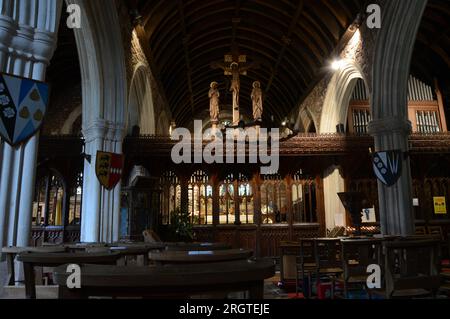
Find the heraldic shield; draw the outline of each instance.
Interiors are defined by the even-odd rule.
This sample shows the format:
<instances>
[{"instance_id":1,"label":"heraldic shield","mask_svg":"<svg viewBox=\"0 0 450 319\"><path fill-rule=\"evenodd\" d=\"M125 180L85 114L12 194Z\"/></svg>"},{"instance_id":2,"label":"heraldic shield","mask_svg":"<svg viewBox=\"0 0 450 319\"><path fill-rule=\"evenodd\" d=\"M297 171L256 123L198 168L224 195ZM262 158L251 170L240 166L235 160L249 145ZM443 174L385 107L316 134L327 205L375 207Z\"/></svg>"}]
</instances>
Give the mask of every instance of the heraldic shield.
<instances>
[{"instance_id":1,"label":"heraldic shield","mask_svg":"<svg viewBox=\"0 0 450 319\"><path fill-rule=\"evenodd\" d=\"M112 190L116 186L120 180L122 176L123 167L124 163L124 158L122 154L119 154L103 152L98 151L96 159L96 174L100 184L108 190Z\"/></svg>"},{"instance_id":2,"label":"heraldic shield","mask_svg":"<svg viewBox=\"0 0 450 319\"><path fill-rule=\"evenodd\" d=\"M402 173L402 167L403 155L402 151L398 150L394 150L392 151L380 152L373 154L373 166L375 174L380 181L387 186L390 187L396 184Z\"/></svg>"},{"instance_id":3,"label":"heraldic shield","mask_svg":"<svg viewBox=\"0 0 450 319\"><path fill-rule=\"evenodd\" d=\"M16 146L26 141L38 131L42 124L47 108L49 96L49 88L47 84L27 79L5 74L0 74L0 135L9 145Z\"/></svg>"}]
</instances>

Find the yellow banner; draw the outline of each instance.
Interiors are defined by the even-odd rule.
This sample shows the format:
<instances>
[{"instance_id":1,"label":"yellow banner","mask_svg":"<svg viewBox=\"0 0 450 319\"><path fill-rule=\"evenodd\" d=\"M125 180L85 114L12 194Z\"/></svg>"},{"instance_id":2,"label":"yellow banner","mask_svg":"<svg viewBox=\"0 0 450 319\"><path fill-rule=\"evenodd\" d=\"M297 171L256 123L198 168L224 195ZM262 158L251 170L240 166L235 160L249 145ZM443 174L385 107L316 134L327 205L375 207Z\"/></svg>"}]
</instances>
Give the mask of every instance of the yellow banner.
<instances>
[{"instance_id":1,"label":"yellow banner","mask_svg":"<svg viewBox=\"0 0 450 319\"><path fill-rule=\"evenodd\" d=\"M444 197L435 197L433 198L434 202L434 210L436 215L447 214L446 203L446 198Z\"/></svg>"}]
</instances>

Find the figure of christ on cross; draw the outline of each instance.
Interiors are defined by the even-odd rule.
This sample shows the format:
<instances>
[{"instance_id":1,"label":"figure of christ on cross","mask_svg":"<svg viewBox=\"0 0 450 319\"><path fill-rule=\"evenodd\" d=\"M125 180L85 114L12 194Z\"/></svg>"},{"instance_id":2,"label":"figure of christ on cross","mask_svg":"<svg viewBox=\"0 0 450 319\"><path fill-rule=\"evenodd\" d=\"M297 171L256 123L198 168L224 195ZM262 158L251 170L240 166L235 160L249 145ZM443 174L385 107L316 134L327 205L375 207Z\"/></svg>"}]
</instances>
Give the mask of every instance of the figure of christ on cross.
<instances>
[{"instance_id":1,"label":"figure of christ on cross","mask_svg":"<svg viewBox=\"0 0 450 319\"><path fill-rule=\"evenodd\" d=\"M233 125L238 125L238 124L240 120L239 103L240 81L240 75L241 73L239 68L239 64L235 62L233 62L230 67L231 69L231 73L232 79L231 84L230 91L233 92L233 101L232 105L233 111Z\"/></svg>"},{"instance_id":2,"label":"figure of christ on cross","mask_svg":"<svg viewBox=\"0 0 450 319\"><path fill-rule=\"evenodd\" d=\"M245 65L239 63L234 60L240 60L245 61L247 56L239 56L239 59L234 59L229 66L226 62L230 59L225 59L226 63L212 63L211 66L214 70L219 68L224 70L224 74L232 77L231 82L230 91L233 92L232 110L233 118L233 126L238 126L240 119L239 103L240 85L240 75L247 75L247 71L251 68L257 67L258 64L256 63Z\"/></svg>"}]
</instances>

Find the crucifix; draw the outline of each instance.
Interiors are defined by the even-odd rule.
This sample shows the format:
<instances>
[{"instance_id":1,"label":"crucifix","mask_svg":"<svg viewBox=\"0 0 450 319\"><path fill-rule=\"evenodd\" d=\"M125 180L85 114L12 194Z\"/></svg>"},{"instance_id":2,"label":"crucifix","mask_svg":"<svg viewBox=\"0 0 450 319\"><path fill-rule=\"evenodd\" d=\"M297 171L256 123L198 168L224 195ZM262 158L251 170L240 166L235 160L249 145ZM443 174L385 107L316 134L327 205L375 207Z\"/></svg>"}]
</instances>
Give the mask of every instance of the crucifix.
<instances>
[{"instance_id":1,"label":"crucifix","mask_svg":"<svg viewBox=\"0 0 450 319\"><path fill-rule=\"evenodd\" d=\"M239 124L240 118L239 103L240 81L240 76L242 75L246 76L249 69L254 67L258 63L247 64L247 56L239 54L238 50L237 45L233 45L233 49L231 54L227 54L224 58L224 62L220 62L212 63L211 66L214 69L221 69L224 71L224 75L232 77L231 83L230 90L233 94L232 110L233 118L233 125L235 126Z\"/></svg>"}]
</instances>

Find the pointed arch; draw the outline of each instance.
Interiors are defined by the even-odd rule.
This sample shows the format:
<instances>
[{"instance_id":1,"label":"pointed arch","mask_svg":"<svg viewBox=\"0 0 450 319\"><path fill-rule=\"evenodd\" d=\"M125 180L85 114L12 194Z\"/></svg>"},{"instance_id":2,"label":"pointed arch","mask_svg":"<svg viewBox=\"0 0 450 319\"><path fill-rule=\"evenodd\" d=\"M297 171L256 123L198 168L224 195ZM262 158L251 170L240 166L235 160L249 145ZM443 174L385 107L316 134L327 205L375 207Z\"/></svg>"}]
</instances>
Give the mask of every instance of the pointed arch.
<instances>
[{"instance_id":1,"label":"pointed arch","mask_svg":"<svg viewBox=\"0 0 450 319\"><path fill-rule=\"evenodd\" d=\"M328 86L320 121L320 133L335 133L337 124L342 124L347 125L347 120L348 108L352 93L357 83L358 79L363 79L365 84L367 82L363 75L362 69L355 61L349 60L343 60L341 68L334 74ZM369 91L366 84L366 91L369 92Z\"/></svg>"},{"instance_id":2,"label":"pointed arch","mask_svg":"<svg viewBox=\"0 0 450 319\"><path fill-rule=\"evenodd\" d=\"M132 79L128 99L128 119L127 132L130 134L134 126L139 126L141 135L154 135L156 132L155 115L153 99L150 81L150 71L147 66L140 64L135 69Z\"/></svg>"}]
</instances>

